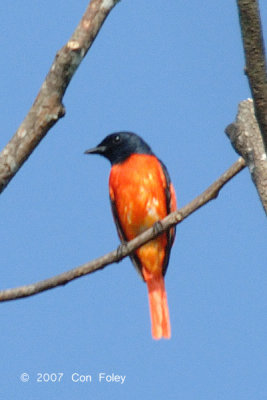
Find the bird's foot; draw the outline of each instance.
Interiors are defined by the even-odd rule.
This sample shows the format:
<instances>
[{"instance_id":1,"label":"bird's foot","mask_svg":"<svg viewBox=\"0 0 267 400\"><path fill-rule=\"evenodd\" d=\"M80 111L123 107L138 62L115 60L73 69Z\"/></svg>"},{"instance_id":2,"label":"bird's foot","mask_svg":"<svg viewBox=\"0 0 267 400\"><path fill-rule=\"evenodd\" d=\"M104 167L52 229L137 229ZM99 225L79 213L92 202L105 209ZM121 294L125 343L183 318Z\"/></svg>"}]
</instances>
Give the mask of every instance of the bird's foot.
<instances>
[{"instance_id":1,"label":"bird's foot","mask_svg":"<svg viewBox=\"0 0 267 400\"><path fill-rule=\"evenodd\" d=\"M126 250L127 250L127 243L128 242L124 241L118 246L117 251L117 260L116 262L118 263L123 260L122 259L124 255Z\"/></svg>"},{"instance_id":2,"label":"bird's foot","mask_svg":"<svg viewBox=\"0 0 267 400\"><path fill-rule=\"evenodd\" d=\"M153 231L157 236L164 232L162 223L160 222L162 221L158 221L154 223L153 227Z\"/></svg>"}]
</instances>

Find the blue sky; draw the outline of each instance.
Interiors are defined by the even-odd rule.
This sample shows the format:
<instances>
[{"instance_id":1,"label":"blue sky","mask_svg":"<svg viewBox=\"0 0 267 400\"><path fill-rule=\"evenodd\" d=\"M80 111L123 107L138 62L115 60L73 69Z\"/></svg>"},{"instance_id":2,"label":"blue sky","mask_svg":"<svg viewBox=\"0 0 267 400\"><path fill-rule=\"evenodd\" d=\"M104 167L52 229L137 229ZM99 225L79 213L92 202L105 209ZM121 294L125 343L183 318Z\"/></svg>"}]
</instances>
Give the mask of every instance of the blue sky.
<instances>
[{"instance_id":1,"label":"blue sky","mask_svg":"<svg viewBox=\"0 0 267 400\"><path fill-rule=\"evenodd\" d=\"M156 0L152 2L122 0L110 14L86 58L76 73L65 95L66 116L51 130L1 196L0 220L1 224L0 282L3 289L38 281L70 269L116 248L118 241L110 210L107 185L110 166L104 158L84 156L84 150L97 144L109 133L118 130L131 130L142 135L167 166L176 190L179 205L183 206L207 187L238 158L224 133L225 127L235 119L238 103L251 95L243 72L244 60L235 1L207 2L192 1ZM62 287L29 298L0 305L1 336L0 393L2 399L70 399L74 397L100 399L220 399L267 399L267 393L267 317L266 219L248 171L243 171L221 191L219 197L179 225L166 279L172 327L172 340L159 342L151 340L146 288L128 259ZM1 127L0 144L3 148L27 113L55 56L70 36L87 5L87 1L2 1L1 6ZM126 375L124 384L98 382L98 373ZM61 382L37 382L38 374L64 373ZM71 380L72 373L92 376L92 383L76 383ZM267 6L261 1L262 21L267 19ZM30 380L27 384L20 381L21 373L29 373Z\"/></svg>"}]
</instances>

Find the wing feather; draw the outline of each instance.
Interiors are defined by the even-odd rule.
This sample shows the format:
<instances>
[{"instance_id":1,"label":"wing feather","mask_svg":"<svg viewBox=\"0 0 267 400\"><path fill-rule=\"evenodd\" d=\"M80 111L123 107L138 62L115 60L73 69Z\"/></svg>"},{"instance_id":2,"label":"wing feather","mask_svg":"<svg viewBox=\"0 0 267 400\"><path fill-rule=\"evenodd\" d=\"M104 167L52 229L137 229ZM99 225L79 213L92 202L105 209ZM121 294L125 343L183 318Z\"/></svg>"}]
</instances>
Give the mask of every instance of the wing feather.
<instances>
[{"instance_id":1,"label":"wing feather","mask_svg":"<svg viewBox=\"0 0 267 400\"><path fill-rule=\"evenodd\" d=\"M160 161L165 178L166 182L165 190L166 202L167 214L171 213L177 209L176 198L175 191L170 179L170 177L168 171L166 167L162 161ZM163 277L166 273L169 261L170 253L175 237L176 233L176 227L173 227L167 231L167 246L164 260L163 265Z\"/></svg>"}]
</instances>

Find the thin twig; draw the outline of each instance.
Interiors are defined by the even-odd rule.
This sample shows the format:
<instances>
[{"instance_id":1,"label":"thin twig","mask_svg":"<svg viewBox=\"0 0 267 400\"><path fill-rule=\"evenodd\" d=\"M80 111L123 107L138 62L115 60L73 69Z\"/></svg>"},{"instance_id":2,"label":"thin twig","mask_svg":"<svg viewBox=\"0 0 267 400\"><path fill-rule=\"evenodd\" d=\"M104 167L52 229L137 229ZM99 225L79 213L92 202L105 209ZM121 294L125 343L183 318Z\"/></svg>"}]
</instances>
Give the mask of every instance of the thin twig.
<instances>
[{"instance_id":1,"label":"thin twig","mask_svg":"<svg viewBox=\"0 0 267 400\"><path fill-rule=\"evenodd\" d=\"M130 254L139 247L154 238L162 232L179 223L191 214L211 200L216 198L224 185L246 166L243 158L239 158L231 167L210 186L201 194L192 201L182 208L170 214L160 222L161 230L151 228L146 231L131 241L122 245L117 249L99 258L56 276L51 278L28 285L0 291L0 302L31 296L41 292L67 283L84 275L87 275L101 269L110 264L121 260Z\"/></svg>"},{"instance_id":2,"label":"thin twig","mask_svg":"<svg viewBox=\"0 0 267 400\"><path fill-rule=\"evenodd\" d=\"M0 193L2 192L48 131L66 112L62 103L62 99L65 93L67 87L75 72L91 46L107 16L118 1L119 0L91 0L81 20L70 39L67 43L57 54L49 72L31 109L15 134L0 154Z\"/></svg>"}]
</instances>

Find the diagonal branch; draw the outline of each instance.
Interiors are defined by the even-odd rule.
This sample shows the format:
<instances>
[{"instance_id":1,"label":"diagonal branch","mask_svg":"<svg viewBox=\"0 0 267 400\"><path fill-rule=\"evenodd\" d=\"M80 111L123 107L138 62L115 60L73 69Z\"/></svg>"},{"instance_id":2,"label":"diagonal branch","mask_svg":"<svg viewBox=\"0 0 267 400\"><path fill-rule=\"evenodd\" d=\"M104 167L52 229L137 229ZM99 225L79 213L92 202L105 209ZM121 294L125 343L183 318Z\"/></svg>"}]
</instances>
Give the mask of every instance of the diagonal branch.
<instances>
[{"instance_id":1,"label":"diagonal branch","mask_svg":"<svg viewBox=\"0 0 267 400\"><path fill-rule=\"evenodd\" d=\"M30 296L67 283L84 275L87 275L101 269L114 262L118 262L130 254L139 247L157 236L172 226L181 222L191 214L211 200L216 198L224 185L246 166L243 158L239 158L233 165L210 186L201 194L185 206L169 215L157 224L157 229L151 228L146 231L131 241L122 245L117 249L99 258L58 275L48 279L31 284L15 288L0 291L0 301L2 302Z\"/></svg>"},{"instance_id":2,"label":"diagonal branch","mask_svg":"<svg viewBox=\"0 0 267 400\"><path fill-rule=\"evenodd\" d=\"M0 193L2 192L48 131L66 112L62 103L62 99L65 93L67 87L75 72L91 46L107 16L119 0L91 0L81 20L67 44L58 52L48 74L30 111L13 137L0 154Z\"/></svg>"},{"instance_id":3,"label":"diagonal branch","mask_svg":"<svg viewBox=\"0 0 267 400\"><path fill-rule=\"evenodd\" d=\"M241 30L246 62L245 70L248 77L250 87L255 107L255 112L263 140L265 149L267 152L267 117L266 119L267 111L267 74L265 56L264 45L258 0L237 0Z\"/></svg>"}]
</instances>

